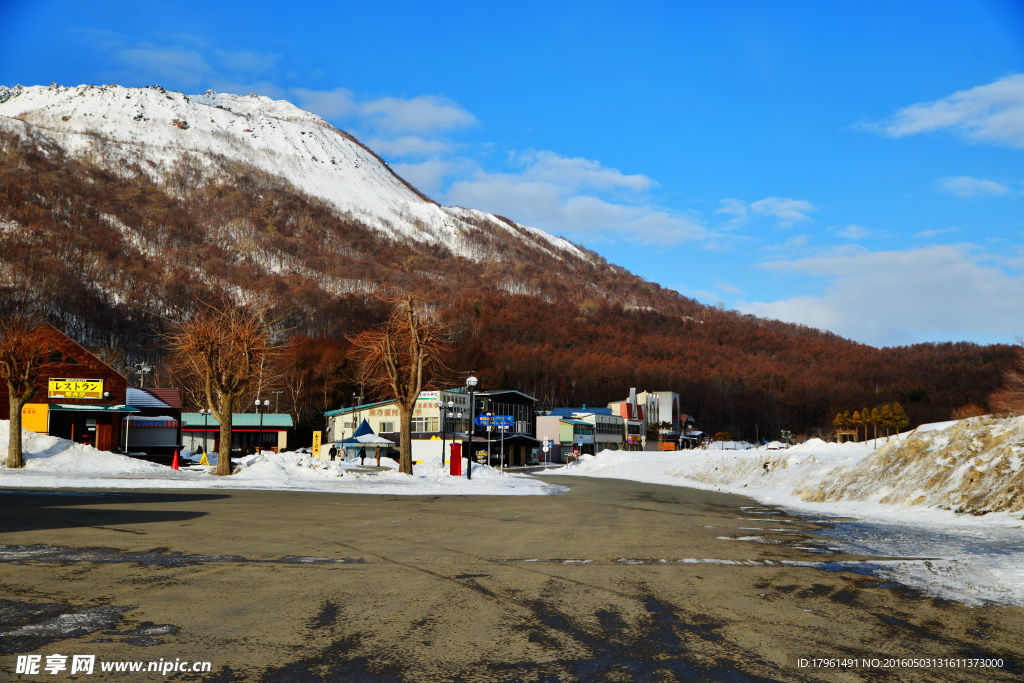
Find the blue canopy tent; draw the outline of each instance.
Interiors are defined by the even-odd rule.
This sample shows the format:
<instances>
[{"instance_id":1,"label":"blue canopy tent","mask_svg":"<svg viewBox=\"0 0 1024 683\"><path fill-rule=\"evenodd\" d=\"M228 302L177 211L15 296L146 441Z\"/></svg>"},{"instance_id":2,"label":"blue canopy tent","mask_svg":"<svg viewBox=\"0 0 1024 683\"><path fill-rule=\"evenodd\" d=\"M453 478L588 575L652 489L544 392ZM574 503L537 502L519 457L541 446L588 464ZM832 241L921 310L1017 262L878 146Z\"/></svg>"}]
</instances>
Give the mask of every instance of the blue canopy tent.
<instances>
[{"instance_id":1,"label":"blue canopy tent","mask_svg":"<svg viewBox=\"0 0 1024 683\"><path fill-rule=\"evenodd\" d=\"M365 449L366 456L374 456L373 449L387 449L395 446L394 442L375 434L365 418L361 423L352 436L341 442L341 447L345 453L345 457L358 457L360 449Z\"/></svg>"}]
</instances>

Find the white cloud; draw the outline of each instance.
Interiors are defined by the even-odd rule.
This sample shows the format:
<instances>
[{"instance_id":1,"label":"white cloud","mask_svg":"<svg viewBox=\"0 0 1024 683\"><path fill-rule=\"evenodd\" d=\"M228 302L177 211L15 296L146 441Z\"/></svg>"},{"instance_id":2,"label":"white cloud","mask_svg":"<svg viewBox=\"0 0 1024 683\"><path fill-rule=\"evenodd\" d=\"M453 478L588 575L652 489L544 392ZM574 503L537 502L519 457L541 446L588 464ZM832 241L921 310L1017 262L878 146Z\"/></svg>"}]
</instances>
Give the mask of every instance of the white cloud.
<instances>
[{"instance_id":1,"label":"white cloud","mask_svg":"<svg viewBox=\"0 0 1024 683\"><path fill-rule=\"evenodd\" d=\"M604 167L597 161L576 157L565 157L550 151L530 150L518 156L517 161L527 167L524 176L530 179L574 188L589 187L601 190L623 189L635 192L643 192L651 188L655 183L651 178L640 174L624 174L616 169Z\"/></svg>"},{"instance_id":2,"label":"white cloud","mask_svg":"<svg viewBox=\"0 0 1024 683\"><path fill-rule=\"evenodd\" d=\"M735 198L720 199L721 206L714 212L717 214L723 214L732 216L732 222L745 222L749 217L750 213L746 202Z\"/></svg>"},{"instance_id":3,"label":"white cloud","mask_svg":"<svg viewBox=\"0 0 1024 683\"><path fill-rule=\"evenodd\" d=\"M835 232L838 236L853 240L859 240L864 239L872 235L871 231L863 226L851 224L843 228L837 229Z\"/></svg>"},{"instance_id":4,"label":"white cloud","mask_svg":"<svg viewBox=\"0 0 1024 683\"><path fill-rule=\"evenodd\" d=\"M971 198L982 196L999 196L1008 194L1010 190L1007 186L995 181L967 176L958 176L954 177L943 177L936 182L940 191L960 197Z\"/></svg>"},{"instance_id":5,"label":"white cloud","mask_svg":"<svg viewBox=\"0 0 1024 683\"><path fill-rule=\"evenodd\" d=\"M611 237L646 243L671 244L708 238L708 231L693 220L665 209L644 203L634 204L610 201L592 193L588 194L576 191L586 189L596 190L600 188L585 183L579 176L558 183L553 179L534 179L528 171L521 175L476 173L473 177L453 183L446 195L446 201L512 217L518 222L538 227L548 232L576 237L604 238ZM591 178L591 182L600 185L605 181Z\"/></svg>"},{"instance_id":6,"label":"white cloud","mask_svg":"<svg viewBox=\"0 0 1024 683\"><path fill-rule=\"evenodd\" d=\"M449 150L451 145L445 141L409 135L391 139L371 139L366 141L366 145L382 156L389 157L424 157L441 155Z\"/></svg>"},{"instance_id":7,"label":"white cloud","mask_svg":"<svg viewBox=\"0 0 1024 683\"><path fill-rule=\"evenodd\" d=\"M750 203L751 212L755 214L769 216L778 219L780 225L791 225L792 223L810 220L807 214L818 210L808 201L774 197L770 197Z\"/></svg>"},{"instance_id":8,"label":"white cloud","mask_svg":"<svg viewBox=\"0 0 1024 683\"><path fill-rule=\"evenodd\" d=\"M194 50L144 45L137 47L121 49L116 52L115 57L122 65L145 73L147 78L152 79L154 83L171 81L180 83L185 87L195 86L211 75L212 70L202 54Z\"/></svg>"},{"instance_id":9,"label":"white cloud","mask_svg":"<svg viewBox=\"0 0 1024 683\"><path fill-rule=\"evenodd\" d=\"M353 94L345 88L339 88L327 91L321 91L302 88L293 88L292 93L297 97L297 104L302 108L317 114L326 119L347 117L356 111L357 107Z\"/></svg>"},{"instance_id":10,"label":"white cloud","mask_svg":"<svg viewBox=\"0 0 1024 683\"><path fill-rule=\"evenodd\" d=\"M937 229L929 229L921 231L915 234L913 238L920 239L928 239L942 235L960 232L960 228L952 227Z\"/></svg>"},{"instance_id":11,"label":"white cloud","mask_svg":"<svg viewBox=\"0 0 1024 683\"><path fill-rule=\"evenodd\" d=\"M751 216L762 216L776 218L776 226L787 227L796 223L810 220L808 214L818 210L810 201L776 197L770 197L752 202L731 198L720 200L720 206L715 213L728 215L732 216L731 223L740 224L746 222Z\"/></svg>"},{"instance_id":12,"label":"white cloud","mask_svg":"<svg viewBox=\"0 0 1024 683\"><path fill-rule=\"evenodd\" d=\"M943 245L900 251L874 252L856 248L840 250L824 255L764 264L767 269L780 273L803 275L823 281L823 292L816 296L799 296L775 301L738 303L736 307L746 313L804 324L879 346L905 344L925 339L949 340L987 336L1009 342L1021 333L1024 317L1024 278L1018 273L992 265L993 258L970 245Z\"/></svg>"},{"instance_id":13,"label":"white cloud","mask_svg":"<svg viewBox=\"0 0 1024 683\"><path fill-rule=\"evenodd\" d=\"M299 106L325 118L337 121L347 129L354 131L362 130L368 138L367 146L386 157L404 159L442 156L450 151L452 145L438 135L475 124L476 120L472 114L443 98L432 96L422 96L410 99L389 97L362 101L347 89L319 90L292 88L292 93Z\"/></svg>"},{"instance_id":14,"label":"white cloud","mask_svg":"<svg viewBox=\"0 0 1024 683\"><path fill-rule=\"evenodd\" d=\"M391 164L391 168L399 175L418 189L429 196L438 196L447 178L466 172L467 166L472 166L471 162L460 160L429 159L418 163L399 163Z\"/></svg>"},{"instance_id":15,"label":"white cloud","mask_svg":"<svg viewBox=\"0 0 1024 683\"><path fill-rule=\"evenodd\" d=\"M232 72L238 72L251 74L259 76L264 76L269 73L276 72L278 63L280 59L280 55L247 51L235 51L215 50L214 54L221 65Z\"/></svg>"},{"instance_id":16,"label":"white cloud","mask_svg":"<svg viewBox=\"0 0 1024 683\"><path fill-rule=\"evenodd\" d=\"M890 137L901 137L947 129L953 130L970 140L987 142L1014 147L1024 147L1024 74L1014 74L988 84L957 92L937 101L914 104L897 111L885 121L866 126Z\"/></svg>"},{"instance_id":17,"label":"white cloud","mask_svg":"<svg viewBox=\"0 0 1024 683\"><path fill-rule=\"evenodd\" d=\"M360 107L360 115L371 120L378 127L384 130L403 132L423 132L448 130L470 126L477 122L473 115L445 98L434 96L420 96L410 99L387 97L363 103Z\"/></svg>"}]
</instances>

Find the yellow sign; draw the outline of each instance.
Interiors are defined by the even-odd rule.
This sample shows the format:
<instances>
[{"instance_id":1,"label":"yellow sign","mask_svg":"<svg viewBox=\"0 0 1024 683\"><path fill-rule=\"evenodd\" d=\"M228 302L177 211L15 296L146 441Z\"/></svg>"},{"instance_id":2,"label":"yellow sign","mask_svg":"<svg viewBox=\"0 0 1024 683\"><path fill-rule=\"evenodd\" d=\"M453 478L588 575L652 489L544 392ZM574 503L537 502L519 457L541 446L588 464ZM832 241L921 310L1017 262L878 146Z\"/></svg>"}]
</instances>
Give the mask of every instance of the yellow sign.
<instances>
[{"instance_id":1,"label":"yellow sign","mask_svg":"<svg viewBox=\"0 0 1024 683\"><path fill-rule=\"evenodd\" d=\"M22 407L22 428L34 432L45 434L48 432L48 416L49 404L40 404L28 403Z\"/></svg>"},{"instance_id":2,"label":"yellow sign","mask_svg":"<svg viewBox=\"0 0 1024 683\"><path fill-rule=\"evenodd\" d=\"M313 431L312 454L318 459L320 459L321 443L321 431Z\"/></svg>"},{"instance_id":3,"label":"yellow sign","mask_svg":"<svg viewBox=\"0 0 1024 683\"><path fill-rule=\"evenodd\" d=\"M48 398L83 399L103 399L103 380L97 379L63 379L49 378Z\"/></svg>"}]
</instances>

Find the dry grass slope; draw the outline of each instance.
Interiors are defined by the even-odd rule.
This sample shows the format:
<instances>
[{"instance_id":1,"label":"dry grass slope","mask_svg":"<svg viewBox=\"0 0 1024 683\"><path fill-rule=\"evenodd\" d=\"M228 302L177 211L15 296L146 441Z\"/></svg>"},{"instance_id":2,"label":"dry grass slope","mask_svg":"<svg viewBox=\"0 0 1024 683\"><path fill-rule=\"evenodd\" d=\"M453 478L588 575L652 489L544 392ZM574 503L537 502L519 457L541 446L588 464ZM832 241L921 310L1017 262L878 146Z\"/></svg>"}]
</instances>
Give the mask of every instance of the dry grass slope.
<instances>
[{"instance_id":1,"label":"dry grass slope","mask_svg":"<svg viewBox=\"0 0 1024 683\"><path fill-rule=\"evenodd\" d=\"M905 438L892 440L855 467L825 479L819 486L796 492L805 500L815 502L844 499L876 502L884 504L930 505L963 513L978 515L994 512L1024 512L1024 417L999 419L986 417L958 421L945 429L925 432L913 432Z\"/></svg>"}]
</instances>

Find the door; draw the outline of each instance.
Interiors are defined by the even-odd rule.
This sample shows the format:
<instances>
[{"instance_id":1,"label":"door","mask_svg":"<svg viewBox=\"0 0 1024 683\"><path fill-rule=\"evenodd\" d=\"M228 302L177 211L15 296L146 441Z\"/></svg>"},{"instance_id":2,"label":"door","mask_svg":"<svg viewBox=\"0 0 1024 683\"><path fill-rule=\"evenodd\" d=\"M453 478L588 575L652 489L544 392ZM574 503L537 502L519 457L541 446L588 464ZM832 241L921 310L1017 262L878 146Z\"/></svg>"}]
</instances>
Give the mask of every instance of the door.
<instances>
[{"instance_id":1,"label":"door","mask_svg":"<svg viewBox=\"0 0 1024 683\"><path fill-rule=\"evenodd\" d=\"M96 426L96 441L95 446L98 450L109 451L113 450L112 425L108 422L98 422Z\"/></svg>"}]
</instances>

